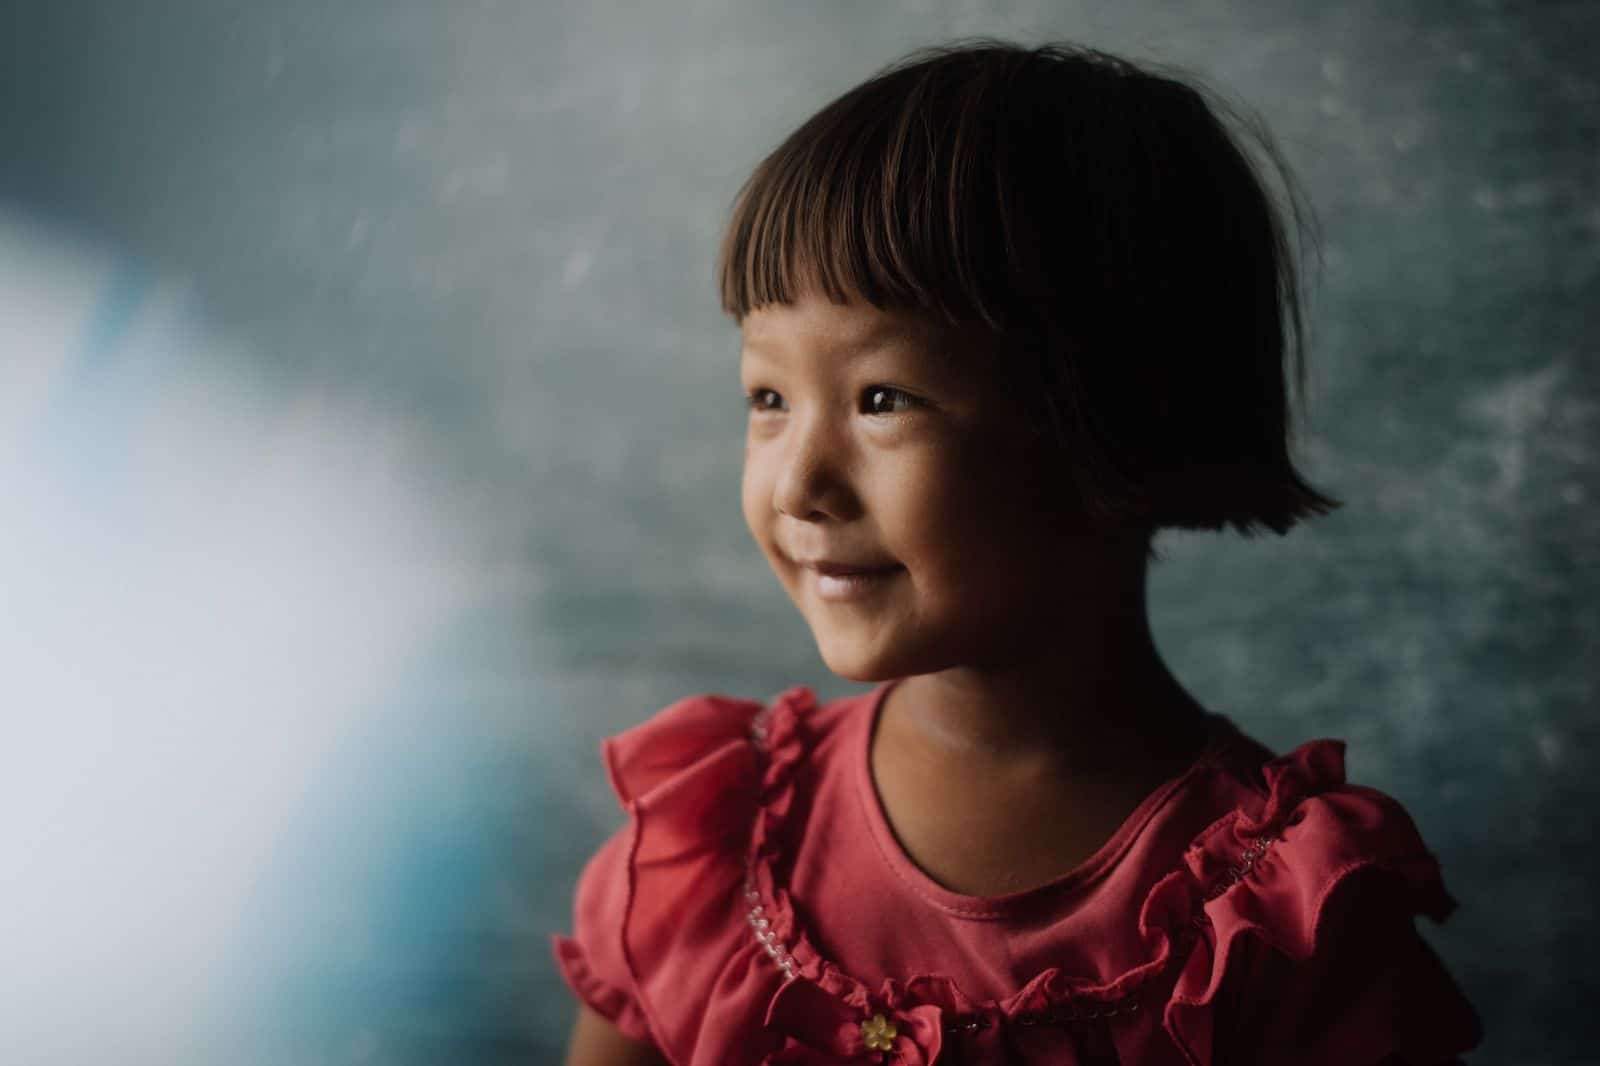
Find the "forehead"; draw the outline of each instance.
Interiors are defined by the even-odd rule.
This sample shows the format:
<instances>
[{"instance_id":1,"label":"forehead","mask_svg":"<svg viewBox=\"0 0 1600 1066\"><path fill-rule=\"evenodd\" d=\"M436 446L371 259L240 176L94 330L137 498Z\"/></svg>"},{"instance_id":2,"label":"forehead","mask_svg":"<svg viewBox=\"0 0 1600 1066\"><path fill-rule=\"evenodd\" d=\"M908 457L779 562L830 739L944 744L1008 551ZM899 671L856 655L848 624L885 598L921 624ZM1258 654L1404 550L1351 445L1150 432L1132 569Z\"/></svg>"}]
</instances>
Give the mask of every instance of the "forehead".
<instances>
[{"instance_id":1,"label":"forehead","mask_svg":"<svg viewBox=\"0 0 1600 1066\"><path fill-rule=\"evenodd\" d=\"M938 333L921 317L902 311L883 311L858 301L843 305L809 295L793 304L769 304L747 313L741 326L743 357L780 362L789 357L844 357L887 348L932 354Z\"/></svg>"}]
</instances>

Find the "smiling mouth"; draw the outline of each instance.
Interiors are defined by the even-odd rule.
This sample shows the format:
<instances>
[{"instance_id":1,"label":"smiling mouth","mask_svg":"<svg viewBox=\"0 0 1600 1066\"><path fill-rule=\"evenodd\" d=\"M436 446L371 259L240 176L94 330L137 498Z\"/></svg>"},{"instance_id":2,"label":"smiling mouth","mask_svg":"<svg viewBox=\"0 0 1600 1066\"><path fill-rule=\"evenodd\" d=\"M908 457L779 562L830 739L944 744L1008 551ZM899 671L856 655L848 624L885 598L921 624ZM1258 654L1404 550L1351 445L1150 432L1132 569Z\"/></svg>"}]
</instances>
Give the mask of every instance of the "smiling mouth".
<instances>
[{"instance_id":1,"label":"smiling mouth","mask_svg":"<svg viewBox=\"0 0 1600 1066\"><path fill-rule=\"evenodd\" d=\"M822 575L833 577L843 577L855 575L865 575L883 573L899 568L899 564L877 567L857 566L844 564L820 563L811 564L806 567Z\"/></svg>"},{"instance_id":2,"label":"smiling mouth","mask_svg":"<svg viewBox=\"0 0 1600 1066\"><path fill-rule=\"evenodd\" d=\"M904 571L906 567L897 565L881 569L843 573L830 573L814 567L807 568L814 576L816 592L820 598L828 600L845 600L872 594L887 586L896 575Z\"/></svg>"}]
</instances>

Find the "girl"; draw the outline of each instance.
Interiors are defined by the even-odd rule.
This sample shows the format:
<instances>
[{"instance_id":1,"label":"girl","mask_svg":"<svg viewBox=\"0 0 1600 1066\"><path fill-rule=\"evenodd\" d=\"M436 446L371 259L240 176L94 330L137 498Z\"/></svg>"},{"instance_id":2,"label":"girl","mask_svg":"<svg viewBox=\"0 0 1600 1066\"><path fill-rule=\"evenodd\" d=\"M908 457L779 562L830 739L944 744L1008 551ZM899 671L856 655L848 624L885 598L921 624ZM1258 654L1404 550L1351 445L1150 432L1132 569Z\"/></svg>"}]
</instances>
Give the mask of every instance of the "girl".
<instances>
[{"instance_id":1,"label":"girl","mask_svg":"<svg viewBox=\"0 0 1600 1066\"><path fill-rule=\"evenodd\" d=\"M829 703L798 685L765 702L712 694L687 697L600 745L610 780L630 821L589 860L577 885L574 936L552 938L562 974L583 1003L566 1061L584 1066L898 1063L1438 1065L1479 1044L1479 1018L1414 926L1417 913L1442 922L1456 905L1407 812L1387 794L1345 781L1342 740L1320 739L1278 756L1193 699L1162 662L1147 624L1144 581L1159 528L1274 530L1340 506L1305 483L1289 460L1284 358L1302 351L1296 275L1281 211L1219 116L1224 106L1185 82L1085 48L978 41L916 52L825 107L760 164L737 198L719 262L722 303L742 327L740 373L749 408L742 493L746 523L836 675L877 686Z\"/></svg>"}]
</instances>

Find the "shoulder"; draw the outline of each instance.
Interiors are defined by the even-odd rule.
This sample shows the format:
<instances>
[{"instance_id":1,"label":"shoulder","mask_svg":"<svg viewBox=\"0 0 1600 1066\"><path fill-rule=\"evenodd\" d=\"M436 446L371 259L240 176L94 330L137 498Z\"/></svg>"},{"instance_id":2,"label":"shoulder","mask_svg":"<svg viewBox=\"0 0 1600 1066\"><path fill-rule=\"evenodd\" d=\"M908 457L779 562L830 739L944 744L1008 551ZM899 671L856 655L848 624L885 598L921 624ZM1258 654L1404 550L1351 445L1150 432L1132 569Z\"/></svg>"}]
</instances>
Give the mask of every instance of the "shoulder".
<instances>
[{"instance_id":1,"label":"shoulder","mask_svg":"<svg viewBox=\"0 0 1600 1066\"><path fill-rule=\"evenodd\" d=\"M748 787L751 770L750 747L752 727L766 706L760 701L712 693L687 696L664 707L639 724L601 741L600 750L608 780L624 811L636 815L647 810L678 815L683 803Z\"/></svg>"},{"instance_id":2,"label":"shoulder","mask_svg":"<svg viewBox=\"0 0 1600 1066\"><path fill-rule=\"evenodd\" d=\"M772 803L773 764L790 765L802 755L816 720L817 700L809 687L796 685L765 701L711 693L689 695L660 709L638 725L600 741L600 751L609 782L629 820L591 857L579 879L574 904L575 936L554 938L556 955L572 989L631 1036L643 1032L675 1061L701 1062L708 1049L743 1042L747 1049L766 1038L758 1031L745 1032L752 1018L757 1029L780 977L742 917L747 858L763 806Z\"/></svg>"},{"instance_id":3,"label":"shoulder","mask_svg":"<svg viewBox=\"0 0 1600 1066\"><path fill-rule=\"evenodd\" d=\"M1318 739L1250 766L1249 752L1227 768L1238 784L1235 805L1191 841L1181 867L1153 889L1141 919L1165 928L1176 942L1192 944L1163 1015L1166 1029L1195 1062L1211 1062L1212 1047L1242 1038L1215 1062L1377 1063L1394 1054L1419 1063L1442 1062L1477 1045L1482 1033L1472 1007L1415 928L1418 914L1443 923L1458 906L1444 885L1438 858L1427 848L1411 815L1397 799L1377 789L1346 780L1344 740Z\"/></svg>"},{"instance_id":4,"label":"shoulder","mask_svg":"<svg viewBox=\"0 0 1600 1066\"><path fill-rule=\"evenodd\" d=\"M764 701L710 693L685 697L663 708L638 725L601 741L601 756L614 793L638 829L648 820L651 831L636 833L635 863L656 860L661 847L743 852L759 808L772 805L775 793L797 787L803 780L793 773L798 763L831 759L836 724L855 702L849 698L822 703L808 685L792 685Z\"/></svg>"}]
</instances>

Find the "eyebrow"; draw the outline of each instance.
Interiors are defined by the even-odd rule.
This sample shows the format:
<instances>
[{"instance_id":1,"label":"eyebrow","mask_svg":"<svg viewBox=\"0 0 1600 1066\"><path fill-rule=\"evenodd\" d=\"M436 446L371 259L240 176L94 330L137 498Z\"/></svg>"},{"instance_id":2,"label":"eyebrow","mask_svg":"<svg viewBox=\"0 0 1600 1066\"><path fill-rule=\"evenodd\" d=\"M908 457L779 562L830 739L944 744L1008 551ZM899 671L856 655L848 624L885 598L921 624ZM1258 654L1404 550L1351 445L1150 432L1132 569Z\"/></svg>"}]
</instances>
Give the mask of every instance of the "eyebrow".
<instances>
[{"instance_id":1,"label":"eyebrow","mask_svg":"<svg viewBox=\"0 0 1600 1066\"><path fill-rule=\"evenodd\" d=\"M872 350L884 347L888 342L899 339L903 332L901 328L891 321L880 321L860 335L830 347L832 353L848 357L858 356ZM764 344L758 339L743 339L740 351L755 354L769 353L777 346Z\"/></svg>"}]
</instances>

